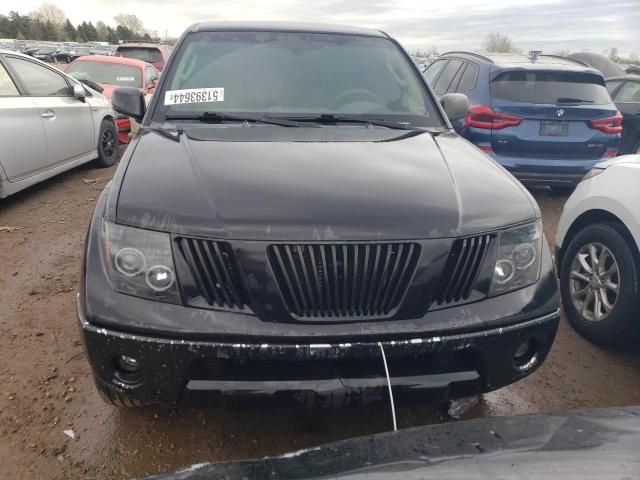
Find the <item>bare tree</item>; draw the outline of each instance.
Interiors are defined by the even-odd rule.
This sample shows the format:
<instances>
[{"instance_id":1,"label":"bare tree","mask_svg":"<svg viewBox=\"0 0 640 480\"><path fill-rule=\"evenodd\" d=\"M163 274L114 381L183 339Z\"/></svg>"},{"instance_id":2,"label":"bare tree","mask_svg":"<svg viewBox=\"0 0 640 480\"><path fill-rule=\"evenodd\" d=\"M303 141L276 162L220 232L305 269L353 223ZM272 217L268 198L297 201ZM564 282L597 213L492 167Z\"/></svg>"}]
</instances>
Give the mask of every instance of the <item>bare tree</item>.
<instances>
[{"instance_id":1,"label":"bare tree","mask_svg":"<svg viewBox=\"0 0 640 480\"><path fill-rule=\"evenodd\" d=\"M50 3L42 3L37 10L30 14L31 18L36 18L46 23L48 20L52 23L57 26L63 26L67 19L67 17L65 13L62 9L55 5Z\"/></svg>"},{"instance_id":2,"label":"bare tree","mask_svg":"<svg viewBox=\"0 0 640 480\"><path fill-rule=\"evenodd\" d=\"M142 21L134 14L127 14L121 13L113 17L117 25L128 29L136 34L142 34L144 29Z\"/></svg>"},{"instance_id":3,"label":"bare tree","mask_svg":"<svg viewBox=\"0 0 640 480\"><path fill-rule=\"evenodd\" d=\"M511 38L506 35L503 35L499 33L489 33L485 38L483 42L483 49L488 52L495 53L516 53L520 50L516 48Z\"/></svg>"}]
</instances>

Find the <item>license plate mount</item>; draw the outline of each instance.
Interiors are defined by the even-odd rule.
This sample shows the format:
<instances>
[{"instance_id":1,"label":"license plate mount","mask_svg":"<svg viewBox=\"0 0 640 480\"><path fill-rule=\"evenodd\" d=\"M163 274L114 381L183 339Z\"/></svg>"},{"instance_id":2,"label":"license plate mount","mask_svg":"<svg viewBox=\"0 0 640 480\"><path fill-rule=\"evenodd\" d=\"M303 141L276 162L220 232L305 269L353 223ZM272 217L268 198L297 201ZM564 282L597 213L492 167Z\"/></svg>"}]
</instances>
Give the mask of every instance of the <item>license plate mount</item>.
<instances>
[{"instance_id":1,"label":"license plate mount","mask_svg":"<svg viewBox=\"0 0 640 480\"><path fill-rule=\"evenodd\" d=\"M540 130L540 136L567 136L568 134L569 126L568 122L564 121L541 121Z\"/></svg>"}]
</instances>

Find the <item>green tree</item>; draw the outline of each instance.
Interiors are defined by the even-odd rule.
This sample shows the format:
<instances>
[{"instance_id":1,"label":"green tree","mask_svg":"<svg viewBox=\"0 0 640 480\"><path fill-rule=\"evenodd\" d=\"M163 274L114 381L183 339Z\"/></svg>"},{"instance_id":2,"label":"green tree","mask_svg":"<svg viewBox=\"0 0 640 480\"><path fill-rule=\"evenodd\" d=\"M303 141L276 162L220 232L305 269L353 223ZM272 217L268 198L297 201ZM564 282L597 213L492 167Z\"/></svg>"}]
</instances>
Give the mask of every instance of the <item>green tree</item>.
<instances>
[{"instance_id":1,"label":"green tree","mask_svg":"<svg viewBox=\"0 0 640 480\"><path fill-rule=\"evenodd\" d=\"M101 21L96 22L97 40L102 42L107 41L108 41L108 33L109 33L107 25L103 22Z\"/></svg>"},{"instance_id":2,"label":"green tree","mask_svg":"<svg viewBox=\"0 0 640 480\"><path fill-rule=\"evenodd\" d=\"M66 40L71 41L75 41L77 33L76 29L71 22L67 19L63 27L65 32Z\"/></svg>"},{"instance_id":3,"label":"green tree","mask_svg":"<svg viewBox=\"0 0 640 480\"><path fill-rule=\"evenodd\" d=\"M111 44L118 44L119 40L119 39L116 32L113 28L108 26L107 29L108 33L107 34L107 41Z\"/></svg>"}]
</instances>

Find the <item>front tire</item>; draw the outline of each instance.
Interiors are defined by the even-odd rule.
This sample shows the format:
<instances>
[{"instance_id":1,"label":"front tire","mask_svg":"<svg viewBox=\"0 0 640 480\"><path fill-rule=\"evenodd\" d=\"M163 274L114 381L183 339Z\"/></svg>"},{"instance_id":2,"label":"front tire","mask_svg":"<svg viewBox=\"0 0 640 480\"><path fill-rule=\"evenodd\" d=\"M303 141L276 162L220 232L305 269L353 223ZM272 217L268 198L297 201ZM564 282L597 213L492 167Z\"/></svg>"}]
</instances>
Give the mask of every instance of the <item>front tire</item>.
<instances>
[{"instance_id":1,"label":"front tire","mask_svg":"<svg viewBox=\"0 0 640 480\"><path fill-rule=\"evenodd\" d=\"M97 152L98 150L98 157L96 163L101 167L109 167L115 164L118 158L119 146L116 127L113 121L106 119L104 119L101 124L98 139Z\"/></svg>"},{"instance_id":2,"label":"front tire","mask_svg":"<svg viewBox=\"0 0 640 480\"><path fill-rule=\"evenodd\" d=\"M640 278L636 254L629 242L622 233L622 227L614 223L601 223L587 226L576 234L569 244L562 260L560 281L561 293L565 311L570 322L577 331L592 342L609 345L626 343L638 335L640 324L638 317L640 310Z\"/></svg>"}]
</instances>

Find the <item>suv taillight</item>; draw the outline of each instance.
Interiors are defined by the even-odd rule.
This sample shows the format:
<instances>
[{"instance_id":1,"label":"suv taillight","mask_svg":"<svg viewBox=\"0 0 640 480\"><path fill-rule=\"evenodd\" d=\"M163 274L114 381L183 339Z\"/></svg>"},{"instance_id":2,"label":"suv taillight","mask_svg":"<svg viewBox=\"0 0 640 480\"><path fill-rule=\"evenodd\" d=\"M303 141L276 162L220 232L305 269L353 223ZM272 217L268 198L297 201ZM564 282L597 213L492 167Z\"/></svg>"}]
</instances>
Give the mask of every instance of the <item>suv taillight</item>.
<instances>
[{"instance_id":1,"label":"suv taillight","mask_svg":"<svg viewBox=\"0 0 640 480\"><path fill-rule=\"evenodd\" d=\"M622 120L623 118L620 112L616 112L616 114L612 116L608 117L591 120L590 119L589 124L590 128L596 129L605 133L610 134L617 134L622 133Z\"/></svg>"},{"instance_id":2,"label":"suv taillight","mask_svg":"<svg viewBox=\"0 0 640 480\"><path fill-rule=\"evenodd\" d=\"M465 125L476 128L497 130L512 126L517 126L523 121L523 117L496 112L489 106L483 105L475 105L470 107L465 118Z\"/></svg>"}]
</instances>

